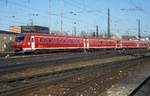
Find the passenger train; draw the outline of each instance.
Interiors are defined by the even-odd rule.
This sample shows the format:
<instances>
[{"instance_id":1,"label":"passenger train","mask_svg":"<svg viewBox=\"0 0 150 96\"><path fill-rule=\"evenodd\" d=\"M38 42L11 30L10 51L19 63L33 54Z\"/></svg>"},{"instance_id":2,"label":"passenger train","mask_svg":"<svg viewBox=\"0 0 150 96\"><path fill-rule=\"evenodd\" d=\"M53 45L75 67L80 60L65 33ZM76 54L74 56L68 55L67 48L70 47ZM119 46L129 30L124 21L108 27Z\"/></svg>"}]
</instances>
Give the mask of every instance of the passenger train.
<instances>
[{"instance_id":1,"label":"passenger train","mask_svg":"<svg viewBox=\"0 0 150 96\"><path fill-rule=\"evenodd\" d=\"M127 49L132 48L130 49L137 48L148 48L149 46L150 45L146 42L142 41L124 40L116 40L107 38L103 38L87 37L68 36L61 36L45 34L31 33L25 33L27 34L23 34L16 36L15 41L13 43L13 48L15 52L31 52L39 50L48 50L65 49L65 50L72 49Z\"/></svg>"}]
</instances>

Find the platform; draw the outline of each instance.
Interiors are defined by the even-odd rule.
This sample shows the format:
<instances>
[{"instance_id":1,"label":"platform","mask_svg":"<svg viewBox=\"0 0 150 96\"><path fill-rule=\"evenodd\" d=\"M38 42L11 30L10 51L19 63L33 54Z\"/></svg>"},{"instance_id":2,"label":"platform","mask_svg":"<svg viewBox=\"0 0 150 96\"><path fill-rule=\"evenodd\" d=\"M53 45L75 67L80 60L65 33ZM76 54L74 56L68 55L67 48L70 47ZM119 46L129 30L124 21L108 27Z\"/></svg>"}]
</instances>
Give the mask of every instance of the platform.
<instances>
[{"instance_id":1,"label":"platform","mask_svg":"<svg viewBox=\"0 0 150 96\"><path fill-rule=\"evenodd\" d=\"M150 96L150 80L148 80L148 82L143 86L138 89L138 91L136 91L133 95L132 92L134 91L150 76L150 63L148 64L146 64L142 65L140 69L135 71L124 79L120 81L119 82L119 83L112 85L112 87L108 89L103 93L98 96Z\"/></svg>"}]
</instances>

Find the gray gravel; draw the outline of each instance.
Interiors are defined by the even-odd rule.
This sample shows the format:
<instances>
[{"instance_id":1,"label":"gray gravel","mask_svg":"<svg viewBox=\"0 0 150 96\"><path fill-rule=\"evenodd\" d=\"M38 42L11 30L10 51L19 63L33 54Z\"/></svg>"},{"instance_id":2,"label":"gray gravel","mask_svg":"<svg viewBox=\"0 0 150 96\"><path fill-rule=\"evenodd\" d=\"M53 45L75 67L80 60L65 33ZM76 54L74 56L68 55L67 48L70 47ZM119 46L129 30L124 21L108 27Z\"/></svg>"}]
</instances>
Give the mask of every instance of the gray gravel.
<instances>
[{"instance_id":1,"label":"gray gravel","mask_svg":"<svg viewBox=\"0 0 150 96\"><path fill-rule=\"evenodd\" d=\"M98 96L127 96L136 88L149 76L150 76L150 63L146 63L148 64L144 64L141 68L142 69L137 70L132 74L131 74L127 77L124 79L120 81L118 81L120 82L116 84L111 86L111 88L110 88ZM149 86L147 86L141 89L145 91L145 89L147 93L144 93L147 95L142 95L144 94L140 95L139 94L134 96L150 96L150 83Z\"/></svg>"}]
</instances>

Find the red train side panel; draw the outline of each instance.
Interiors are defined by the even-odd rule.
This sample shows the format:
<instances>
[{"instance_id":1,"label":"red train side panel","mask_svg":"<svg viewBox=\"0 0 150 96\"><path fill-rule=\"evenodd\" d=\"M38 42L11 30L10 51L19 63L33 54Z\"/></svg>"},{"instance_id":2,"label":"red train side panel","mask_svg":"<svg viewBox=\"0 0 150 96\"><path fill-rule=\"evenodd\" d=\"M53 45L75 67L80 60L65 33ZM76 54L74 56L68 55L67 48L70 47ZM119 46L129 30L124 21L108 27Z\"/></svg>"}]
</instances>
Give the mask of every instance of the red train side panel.
<instances>
[{"instance_id":1,"label":"red train side panel","mask_svg":"<svg viewBox=\"0 0 150 96\"><path fill-rule=\"evenodd\" d=\"M14 50L17 51L32 51L40 49L80 49L87 48L85 49L96 48L107 48L105 49L112 48L148 48L149 46L147 42L142 41L138 41L122 40L116 40L104 38L88 38L82 37L64 36L54 36L46 34L35 34L27 33L29 34L25 34L17 36L15 41L13 45Z\"/></svg>"}]
</instances>

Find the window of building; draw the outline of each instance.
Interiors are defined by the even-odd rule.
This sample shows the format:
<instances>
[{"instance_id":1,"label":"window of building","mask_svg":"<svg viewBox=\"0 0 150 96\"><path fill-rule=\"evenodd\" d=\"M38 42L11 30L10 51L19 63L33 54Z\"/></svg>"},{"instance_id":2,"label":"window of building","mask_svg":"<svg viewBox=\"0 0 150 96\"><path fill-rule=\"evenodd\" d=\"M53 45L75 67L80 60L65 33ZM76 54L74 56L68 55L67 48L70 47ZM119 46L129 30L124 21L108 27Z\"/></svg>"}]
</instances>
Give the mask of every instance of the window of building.
<instances>
[{"instance_id":1,"label":"window of building","mask_svg":"<svg viewBox=\"0 0 150 96\"><path fill-rule=\"evenodd\" d=\"M10 37L9 39L11 42L12 38L12 37Z\"/></svg>"},{"instance_id":2,"label":"window of building","mask_svg":"<svg viewBox=\"0 0 150 96\"><path fill-rule=\"evenodd\" d=\"M3 37L5 41L7 38L6 36Z\"/></svg>"}]
</instances>

